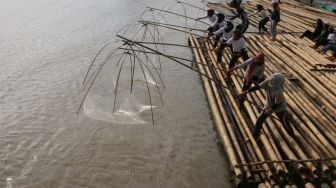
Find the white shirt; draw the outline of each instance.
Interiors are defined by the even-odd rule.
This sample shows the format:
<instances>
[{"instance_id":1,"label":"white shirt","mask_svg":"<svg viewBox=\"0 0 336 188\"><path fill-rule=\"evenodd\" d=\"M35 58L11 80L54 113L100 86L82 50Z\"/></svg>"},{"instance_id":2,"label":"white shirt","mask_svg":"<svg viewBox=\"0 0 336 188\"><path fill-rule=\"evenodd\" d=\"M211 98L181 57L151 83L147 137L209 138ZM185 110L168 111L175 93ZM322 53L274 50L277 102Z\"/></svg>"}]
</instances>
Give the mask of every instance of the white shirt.
<instances>
[{"instance_id":1,"label":"white shirt","mask_svg":"<svg viewBox=\"0 0 336 188\"><path fill-rule=\"evenodd\" d=\"M233 29L230 30L232 31L226 32L225 31L226 27L224 27L226 26L222 27L218 30L213 33L214 35L218 35L223 34L223 36L224 40L228 40L232 37Z\"/></svg>"},{"instance_id":2,"label":"white shirt","mask_svg":"<svg viewBox=\"0 0 336 188\"><path fill-rule=\"evenodd\" d=\"M216 14L211 15L213 16L209 16L207 15L203 17L198 18L200 19L204 19L208 18L211 23L215 23L217 19L217 18Z\"/></svg>"},{"instance_id":3,"label":"white shirt","mask_svg":"<svg viewBox=\"0 0 336 188\"><path fill-rule=\"evenodd\" d=\"M269 17L265 9L264 9L259 12L258 13L259 16L263 19L268 18Z\"/></svg>"},{"instance_id":4,"label":"white shirt","mask_svg":"<svg viewBox=\"0 0 336 188\"><path fill-rule=\"evenodd\" d=\"M255 65L254 72L253 70L252 76L256 76L259 78L257 79L262 79L264 77L265 63L261 64L263 65ZM251 63L255 62L254 61L254 58L251 58L242 63L236 66L237 68L242 69L246 67L247 67L245 73L248 73L249 72Z\"/></svg>"},{"instance_id":5,"label":"white shirt","mask_svg":"<svg viewBox=\"0 0 336 188\"><path fill-rule=\"evenodd\" d=\"M220 28L225 26L226 25L226 21L224 20L221 22L219 22L216 20L211 27L214 28L216 26L218 26Z\"/></svg>"},{"instance_id":6,"label":"white shirt","mask_svg":"<svg viewBox=\"0 0 336 188\"><path fill-rule=\"evenodd\" d=\"M244 38L242 36L241 38L237 40L233 40L233 37L232 37L225 43L228 44L232 45L233 48L233 52L239 53L243 50L241 49L245 49L247 48L246 45Z\"/></svg>"},{"instance_id":7,"label":"white shirt","mask_svg":"<svg viewBox=\"0 0 336 188\"><path fill-rule=\"evenodd\" d=\"M329 34L327 39L328 39L330 44L336 44L336 38L335 33L330 33L332 34Z\"/></svg>"},{"instance_id":8,"label":"white shirt","mask_svg":"<svg viewBox=\"0 0 336 188\"><path fill-rule=\"evenodd\" d=\"M279 3L279 0L272 0L271 4L272 3Z\"/></svg>"}]
</instances>

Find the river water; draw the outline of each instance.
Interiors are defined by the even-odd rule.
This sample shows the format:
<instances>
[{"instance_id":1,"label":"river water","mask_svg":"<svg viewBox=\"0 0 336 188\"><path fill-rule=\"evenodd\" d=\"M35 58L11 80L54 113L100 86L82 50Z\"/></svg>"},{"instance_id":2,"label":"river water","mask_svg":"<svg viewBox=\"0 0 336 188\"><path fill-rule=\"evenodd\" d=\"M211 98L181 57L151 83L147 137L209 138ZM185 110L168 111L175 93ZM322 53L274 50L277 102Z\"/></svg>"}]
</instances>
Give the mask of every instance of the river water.
<instances>
[{"instance_id":1,"label":"river water","mask_svg":"<svg viewBox=\"0 0 336 188\"><path fill-rule=\"evenodd\" d=\"M217 139L207 102L198 74L175 64L168 64L165 69L163 75L166 88L164 92L165 106L156 111L155 118L156 122L154 126L149 123L143 125L129 124L119 124L91 119L82 112L78 116L76 112L81 98L81 83L90 61L101 47L108 42L116 39L115 34L122 26L137 19L146 6L161 6L174 2L166 0L13 0L2 0L0 8L1 37L0 96L0 187L10 188L23 187L35 188L44 187L74 188L75 187L124 188L173 187L214 188L231 186L227 163L217 143ZM191 52L187 51L184 56L191 57Z\"/></svg>"}]
</instances>

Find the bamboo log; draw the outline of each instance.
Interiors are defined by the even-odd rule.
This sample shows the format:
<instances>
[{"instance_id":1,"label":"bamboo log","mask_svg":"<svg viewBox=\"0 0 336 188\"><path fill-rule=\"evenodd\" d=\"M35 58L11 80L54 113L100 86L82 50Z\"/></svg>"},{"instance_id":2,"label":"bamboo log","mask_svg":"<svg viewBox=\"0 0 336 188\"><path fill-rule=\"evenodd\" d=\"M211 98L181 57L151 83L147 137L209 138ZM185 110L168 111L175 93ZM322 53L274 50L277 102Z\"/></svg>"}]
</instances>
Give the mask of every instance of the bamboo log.
<instances>
[{"instance_id":1,"label":"bamboo log","mask_svg":"<svg viewBox=\"0 0 336 188\"><path fill-rule=\"evenodd\" d=\"M224 127L224 123L219 111L219 110L216 104L216 100L213 92L211 89L210 83L208 79L204 76L202 74L202 78L204 86L212 113L214 118L215 124L218 131L221 139L223 143L223 146L229 159L229 162L234 173L237 178L241 178L242 177L242 173L241 169L237 168L232 167L238 164L234 148L229 138L229 135ZM205 75L205 71L203 67L199 64L198 63L199 70ZM198 62L201 62L200 57L197 55L195 57ZM198 54L197 50L193 49L194 53ZM194 44L193 38L189 41Z\"/></svg>"},{"instance_id":2,"label":"bamboo log","mask_svg":"<svg viewBox=\"0 0 336 188\"><path fill-rule=\"evenodd\" d=\"M226 92L226 97L227 95L235 112L239 112L234 114L240 122L240 126L242 124L244 128L240 129L245 139L244 141L253 157L254 162L255 161L257 160L256 155L263 160L264 160L264 156L262 154L253 137L251 132L249 131L248 126L239 110L239 109L238 105L234 102L233 95L232 96L231 92ZM214 55L214 53L209 53L212 63L217 69L217 73L222 83L227 87L229 87L226 83L224 77L224 76L221 71L218 70L222 70L221 69L215 60ZM267 165L262 166L264 167L267 172L269 172L269 169ZM212 49L211 48L207 42L206 44L208 49ZM255 152L253 148L255 148L256 151ZM267 175L270 177L271 174Z\"/></svg>"},{"instance_id":3,"label":"bamboo log","mask_svg":"<svg viewBox=\"0 0 336 188\"><path fill-rule=\"evenodd\" d=\"M225 126L228 131L233 143L233 144L241 162L246 160L242 152L242 150L239 144L239 142L235 134L234 134L232 122L229 119L225 114L225 108L223 104L223 102L218 102L218 105L223 118L225 123L226 123L226 126ZM221 97L219 96L219 92L215 83L212 82L211 84L217 101L221 101ZM200 46L197 40L194 40L194 42L198 48L199 50L198 52L200 56L203 63L205 63L207 62L200 49L199 48ZM211 73L208 67L204 67L205 71L207 74L208 75L214 79L215 79ZM248 169L249 168L244 168L244 172L248 173L247 174L247 178L250 179L251 179L251 174Z\"/></svg>"}]
</instances>

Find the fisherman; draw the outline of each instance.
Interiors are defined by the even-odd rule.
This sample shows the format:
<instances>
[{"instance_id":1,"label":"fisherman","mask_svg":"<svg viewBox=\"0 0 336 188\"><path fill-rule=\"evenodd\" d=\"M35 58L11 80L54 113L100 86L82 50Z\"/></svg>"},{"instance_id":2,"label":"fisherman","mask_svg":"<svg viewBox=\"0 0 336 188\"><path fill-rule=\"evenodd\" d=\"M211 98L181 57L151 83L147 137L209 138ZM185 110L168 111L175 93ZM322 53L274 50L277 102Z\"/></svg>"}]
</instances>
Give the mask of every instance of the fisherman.
<instances>
[{"instance_id":1,"label":"fisherman","mask_svg":"<svg viewBox=\"0 0 336 188\"><path fill-rule=\"evenodd\" d=\"M300 38L303 39L301 38L306 37L313 41L320 35L323 29L323 25L324 25L323 21L321 19L317 19L315 26L315 28L314 32L309 31L311 30L306 30L301 36Z\"/></svg>"},{"instance_id":2,"label":"fisherman","mask_svg":"<svg viewBox=\"0 0 336 188\"><path fill-rule=\"evenodd\" d=\"M263 32L267 32L267 30L265 26L270 19L269 16L266 11L262 5L259 4L255 7L257 8L257 12L254 14L258 14L261 18L261 21L260 19L258 26L260 35Z\"/></svg>"},{"instance_id":3,"label":"fisherman","mask_svg":"<svg viewBox=\"0 0 336 188\"><path fill-rule=\"evenodd\" d=\"M330 26L328 24L324 24L323 27L323 29L320 35L314 40L315 42L316 43L312 46L311 47L315 49L319 48L318 47L322 45L326 45L328 41L328 37L330 33L329 28Z\"/></svg>"},{"instance_id":4,"label":"fisherman","mask_svg":"<svg viewBox=\"0 0 336 188\"><path fill-rule=\"evenodd\" d=\"M232 52L231 59L229 65L229 69L233 68L236 63L241 56L245 62L249 58L248 54L245 40L242 36L242 35L241 31L236 29L236 30L233 31L233 35L225 44L224 42L224 47L232 45ZM217 53L217 61L220 62L221 62L221 56L222 54Z\"/></svg>"},{"instance_id":5,"label":"fisherman","mask_svg":"<svg viewBox=\"0 0 336 188\"><path fill-rule=\"evenodd\" d=\"M265 70L265 59L264 54L263 52L259 52L255 57L251 58L240 64L235 66L236 67L231 68L228 70L226 71L229 73L235 70L240 69L245 69L246 71L244 76L244 80L243 84L242 91L246 91L247 90L251 87L252 83L257 84L258 84L265 80L264 72Z\"/></svg>"},{"instance_id":6,"label":"fisherman","mask_svg":"<svg viewBox=\"0 0 336 188\"><path fill-rule=\"evenodd\" d=\"M325 53L329 50L336 51L336 36L334 30L334 28L333 27L329 27L329 34L327 40L327 44L324 46L323 47L321 50L316 50L319 52Z\"/></svg>"},{"instance_id":7,"label":"fisherman","mask_svg":"<svg viewBox=\"0 0 336 188\"><path fill-rule=\"evenodd\" d=\"M219 41L221 35L222 35L222 39L220 43L218 48L217 49L217 57L219 57L221 59L225 45L225 44L232 36L233 31L234 27L233 23L229 21L226 21L226 23L224 27L222 27L218 30L214 32L209 34L210 36L214 35L215 37L215 47L217 46L217 42ZM221 61L219 60L217 59L217 61ZM218 54L219 53L221 54Z\"/></svg>"},{"instance_id":8,"label":"fisherman","mask_svg":"<svg viewBox=\"0 0 336 188\"><path fill-rule=\"evenodd\" d=\"M225 19L225 15L221 13L218 13L216 16L217 18L215 22L207 29L209 33L209 34L214 32L218 30L219 28L224 27L226 23Z\"/></svg>"},{"instance_id":9,"label":"fisherman","mask_svg":"<svg viewBox=\"0 0 336 188\"><path fill-rule=\"evenodd\" d=\"M234 16L229 20L233 20L239 17L240 17L240 18L242 22L241 24L236 27L240 28L241 32L244 33L247 31L249 25L249 21L248 16L244 9L240 7L240 5L236 7L237 13L238 14Z\"/></svg>"},{"instance_id":10,"label":"fisherman","mask_svg":"<svg viewBox=\"0 0 336 188\"><path fill-rule=\"evenodd\" d=\"M278 4L275 0L274 2L274 4L272 0L272 4L273 10L271 11L272 10L267 10L270 12L271 16L271 33L273 41L277 38L276 37L277 33L276 28L280 20L280 11L279 2Z\"/></svg>"},{"instance_id":11,"label":"fisherman","mask_svg":"<svg viewBox=\"0 0 336 188\"><path fill-rule=\"evenodd\" d=\"M215 10L213 9L208 9L207 11L207 15L203 17L197 18L197 20L204 19L209 19L209 20L212 24L215 23L216 19L217 21L217 15L215 14Z\"/></svg>"},{"instance_id":12,"label":"fisherman","mask_svg":"<svg viewBox=\"0 0 336 188\"><path fill-rule=\"evenodd\" d=\"M256 140L259 136L262 125L268 116L274 112L282 123L283 126L286 130L288 134L294 138L295 137L294 132L290 124L288 116L286 109L286 101L284 95L284 88L285 76L281 73L275 73L267 79L255 86L249 89L244 91L239 94L241 96L245 96L248 92L252 92L257 90L260 88L265 88L267 95L266 105L263 109L258 118L255 124L253 135Z\"/></svg>"}]
</instances>

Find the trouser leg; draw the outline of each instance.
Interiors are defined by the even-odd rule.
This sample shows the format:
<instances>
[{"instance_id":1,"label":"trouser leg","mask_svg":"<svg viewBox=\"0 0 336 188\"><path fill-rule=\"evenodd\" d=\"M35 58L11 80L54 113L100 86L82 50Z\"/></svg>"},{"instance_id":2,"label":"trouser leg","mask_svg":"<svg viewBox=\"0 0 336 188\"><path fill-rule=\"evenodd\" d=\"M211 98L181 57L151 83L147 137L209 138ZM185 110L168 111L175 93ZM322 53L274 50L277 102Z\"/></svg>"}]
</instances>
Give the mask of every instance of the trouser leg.
<instances>
[{"instance_id":1,"label":"trouser leg","mask_svg":"<svg viewBox=\"0 0 336 188\"><path fill-rule=\"evenodd\" d=\"M242 29L242 33L245 33L247 30L249 25L249 21L247 19L246 23L243 23Z\"/></svg>"},{"instance_id":2,"label":"trouser leg","mask_svg":"<svg viewBox=\"0 0 336 188\"><path fill-rule=\"evenodd\" d=\"M265 26L268 21L269 18L265 18L261 20L260 19L259 26L259 32L262 33L260 32L265 31L266 33L267 30Z\"/></svg>"},{"instance_id":3,"label":"trouser leg","mask_svg":"<svg viewBox=\"0 0 336 188\"><path fill-rule=\"evenodd\" d=\"M222 57L225 46L225 40L224 40L220 43L219 47L216 52L217 60L217 62L222 62Z\"/></svg>"},{"instance_id":4,"label":"trouser leg","mask_svg":"<svg viewBox=\"0 0 336 188\"><path fill-rule=\"evenodd\" d=\"M294 138L294 132L290 124L290 123L287 112L285 111L281 111L283 112L276 112L277 117L281 120L282 124L286 130L289 135Z\"/></svg>"},{"instance_id":5,"label":"trouser leg","mask_svg":"<svg viewBox=\"0 0 336 188\"><path fill-rule=\"evenodd\" d=\"M242 53L242 57L244 61L248 60L249 58L249 56L247 50L244 50Z\"/></svg>"},{"instance_id":6,"label":"trouser leg","mask_svg":"<svg viewBox=\"0 0 336 188\"><path fill-rule=\"evenodd\" d=\"M269 20L269 18L264 18L263 24L262 25L262 29L266 32L267 32L267 28L265 26Z\"/></svg>"},{"instance_id":7,"label":"trouser leg","mask_svg":"<svg viewBox=\"0 0 336 188\"><path fill-rule=\"evenodd\" d=\"M246 91L247 90L251 87L252 83L252 81L247 81L245 80L243 84L242 91Z\"/></svg>"},{"instance_id":8,"label":"trouser leg","mask_svg":"<svg viewBox=\"0 0 336 188\"><path fill-rule=\"evenodd\" d=\"M322 45L326 45L327 44L327 40L326 39L322 39L320 40L319 40L316 42L314 47L317 48L321 46Z\"/></svg>"},{"instance_id":9,"label":"trouser leg","mask_svg":"<svg viewBox=\"0 0 336 188\"><path fill-rule=\"evenodd\" d=\"M310 35L311 31L307 30L301 35L301 37L299 38L308 37Z\"/></svg>"},{"instance_id":10,"label":"trouser leg","mask_svg":"<svg viewBox=\"0 0 336 188\"><path fill-rule=\"evenodd\" d=\"M258 138L262 127L262 125L265 121L268 116L268 115L263 112L265 111L262 111L259 115L257 120L255 124L255 127L253 132L253 136L255 139Z\"/></svg>"},{"instance_id":11,"label":"trouser leg","mask_svg":"<svg viewBox=\"0 0 336 188\"><path fill-rule=\"evenodd\" d=\"M234 53L232 53L231 59L229 65L229 69L233 68L240 56L238 54Z\"/></svg>"},{"instance_id":12,"label":"trouser leg","mask_svg":"<svg viewBox=\"0 0 336 188\"><path fill-rule=\"evenodd\" d=\"M272 20L271 23L271 33L273 38L275 38L277 34L276 28L277 26L277 22L274 20Z\"/></svg>"}]
</instances>

